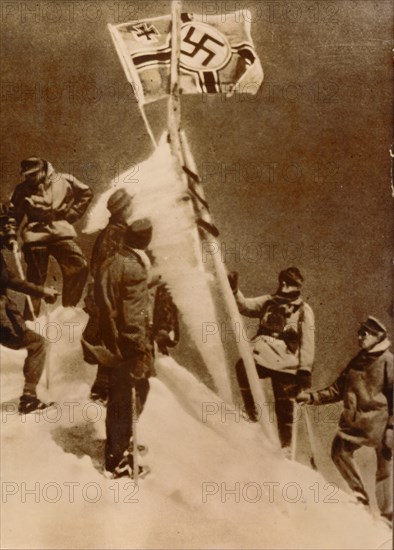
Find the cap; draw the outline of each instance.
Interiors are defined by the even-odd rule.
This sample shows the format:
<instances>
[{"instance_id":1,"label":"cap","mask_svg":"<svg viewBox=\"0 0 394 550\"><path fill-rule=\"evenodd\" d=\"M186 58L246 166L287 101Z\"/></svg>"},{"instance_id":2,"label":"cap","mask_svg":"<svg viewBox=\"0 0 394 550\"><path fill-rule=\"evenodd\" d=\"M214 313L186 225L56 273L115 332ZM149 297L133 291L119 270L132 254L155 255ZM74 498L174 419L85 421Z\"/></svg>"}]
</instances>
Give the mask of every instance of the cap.
<instances>
[{"instance_id":1,"label":"cap","mask_svg":"<svg viewBox=\"0 0 394 550\"><path fill-rule=\"evenodd\" d=\"M387 328L376 318L372 316L368 316L367 320L363 322L360 324L360 328L362 328L369 332L371 334L375 335L379 335L387 333Z\"/></svg>"},{"instance_id":2,"label":"cap","mask_svg":"<svg viewBox=\"0 0 394 550\"><path fill-rule=\"evenodd\" d=\"M141 249L145 249L149 244L151 240L153 227L149 219L145 218L141 218L132 223L127 229L125 233L125 244L133 248Z\"/></svg>"},{"instance_id":3,"label":"cap","mask_svg":"<svg viewBox=\"0 0 394 550\"><path fill-rule=\"evenodd\" d=\"M111 214L115 214L119 211L129 207L132 201L132 198L127 192L124 188L120 188L113 193L109 198L107 202L107 207Z\"/></svg>"},{"instance_id":4,"label":"cap","mask_svg":"<svg viewBox=\"0 0 394 550\"><path fill-rule=\"evenodd\" d=\"M33 173L38 172L44 169L45 164L43 160L37 157L30 157L26 159L21 161L21 175L27 175Z\"/></svg>"},{"instance_id":5,"label":"cap","mask_svg":"<svg viewBox=\"0 0 394 550\"><path fill-rule=\"evenodd\" d=\"M304 279L300 272L298 268L293 266L281 271L279 274L279 282L283 281L283 280L294 286L301 288L304 281Z\"/></svg>"}]
</instances>

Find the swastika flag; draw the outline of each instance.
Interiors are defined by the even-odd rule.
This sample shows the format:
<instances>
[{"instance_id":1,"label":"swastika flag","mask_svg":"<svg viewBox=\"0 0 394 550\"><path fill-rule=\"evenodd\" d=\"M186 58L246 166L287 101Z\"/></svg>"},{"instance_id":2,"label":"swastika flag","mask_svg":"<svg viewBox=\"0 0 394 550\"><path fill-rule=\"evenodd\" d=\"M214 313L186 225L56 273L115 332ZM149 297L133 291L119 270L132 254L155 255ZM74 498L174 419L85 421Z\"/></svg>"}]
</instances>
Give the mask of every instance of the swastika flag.
<instances>
[{"instance_id":1,"label":"swastika flag","mask_svg":"<svg viewBox=\"0 0 394 550\"><path fill-rule=\"evenodd\" d=\"M180 86L182 93L223 93L230 95L235 92L256 94L263 80L263 69L254 49L250 31L251 16L239 11L232 14L226 14L226 20L222 21L220 15L205 15L185 13L181 14ZM168 96L170 91L171 33L171 15L125 23L117 25L108 25L128 80L133 85L138 101L142 104L149 103Z\"/></svg>"}]
</instances>

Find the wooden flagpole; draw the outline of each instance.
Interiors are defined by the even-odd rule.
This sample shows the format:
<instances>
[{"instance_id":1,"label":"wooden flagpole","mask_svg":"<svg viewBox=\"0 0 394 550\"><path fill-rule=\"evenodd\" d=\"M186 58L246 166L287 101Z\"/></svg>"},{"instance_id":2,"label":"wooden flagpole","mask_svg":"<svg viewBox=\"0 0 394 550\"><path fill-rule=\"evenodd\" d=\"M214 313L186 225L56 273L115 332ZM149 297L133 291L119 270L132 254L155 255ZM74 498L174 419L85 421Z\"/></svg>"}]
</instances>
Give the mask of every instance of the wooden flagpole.
<instances>
[{"instance_id":1,"label":"wooden flagpole","mask_svg":"<svg viewBox=\"0 0 394 550\"><path fill-rule=\"evenodd\" d=\"M181 1L173 0L171 5L172 9L171 52L170 95L168 106L168 119L171 151L179 161L178 171L184 166L189 168L192 172L196 173L196 168L184 134L180 129L181 123L181 114L179 82L179 69L181 42L180 27ZM268 408L263 405L266 404L263 390L260 383L249 343L241 337L237 343L239 353L244 363L252 394L256 403L261 404L262 413L259 417L259 421L273 444L278 445L278 440L273 425L270 421ZM243 326L242 320L233 294L229 285L225 267L217 254L213 255L215 268L217 276L231 320L235 328ZM193 184L197 190L200 197L204 198L202 186L193 182ZM207 223L212 223L209 212L205 209L202 213ZM185 180L185 172L180 175Z\"/></svg>"},{"instance_id":2,"label":"wooden flagpole","mask_svg":"<svg viewBox=\"0 0 394 550\"><path fill-rule=\"evenodd\" d=\"M181 43L180 29L181 25L181 0L171 0L171 55L170 78L170 94L168 104L168 124L170 147L173 156L178 160L176 167L179 177L187 184L189 182L206 204L202 187L199 183L191 182L182 167L186 167L197 175L195 166L185 136L181 136L181 112L179 78L179 70ZM269 410L264 407L265 401L264 393L258 378L252 354L248 342L241 338L238 344L239 353L244 363L251 390L255 402L262 405L262 414L259 418L259 422L263 425L265 433L274 444L278 446L278 439L269 418ZM217 276L231 320L235 327L242 326L242 320L232 292L228 283L226 270L224 265L220 260L217 255L213 255L215 268ZM127 52L115 26L108 25L116 50L120 59L128 81L133 85L140 83L138 75L127 61ZM153 145L157 149L157 144L142 105L138 99L140 112ZM211 218L206 206L200 209L201 219L212 226ZM195 238L198 249L197 253L201 253L200 245L201 241L196 227ZM212 236L211 242L216 242Z\"/></svg>"},{"instance_id":3,"label":"wooden flagpole","mask_svg":"<svg viewBox=\"0 0 394 550\"><path fill-rule=\"evenodd\" d=\"M168 105L168 121L170 141L170 146L173 154L179 161L178 171L182 171L181 168L183 164L183 158L180 137L180 108L179 85L179 63L181 43L180 28L181 0L173 0L171 4L171 15L172 19L171 30L171 51L170 86L170 95ZM181 176L185 179L182 172Z\"/></svg>"},{"instance_id":4,"label":"wooden flagpole","mask_svg":"<svg viewBox=\"0 0 394 550\"><path fill-rule=\"evenodd\" d=\"M241 336L237 344L239 354L243 361L254 401L261 406L261 414L258 421L263 425L265 432L275 445L279 445L278 439L273 425L270 419L268 407L263 405L267 404L262 386L258 377L252 353L248 342ZM243 326L243 321L228 281L226 269L220 254L213 254L213 261L217 277L224 299L231 322L234 328ZM181 132L181 142L184 155L185 165L189 170L197 176L197 168L184 132ZM194 181L193 184L199 196L205 201L204 190L201 183ZM201 211L203 218L207 221L209 225L213 225L212 219L209 211L202 206ZM214 246L214 250L220 250L220 247L215 237L211 235L209 240Z\"/></svg>"}]
</instances>

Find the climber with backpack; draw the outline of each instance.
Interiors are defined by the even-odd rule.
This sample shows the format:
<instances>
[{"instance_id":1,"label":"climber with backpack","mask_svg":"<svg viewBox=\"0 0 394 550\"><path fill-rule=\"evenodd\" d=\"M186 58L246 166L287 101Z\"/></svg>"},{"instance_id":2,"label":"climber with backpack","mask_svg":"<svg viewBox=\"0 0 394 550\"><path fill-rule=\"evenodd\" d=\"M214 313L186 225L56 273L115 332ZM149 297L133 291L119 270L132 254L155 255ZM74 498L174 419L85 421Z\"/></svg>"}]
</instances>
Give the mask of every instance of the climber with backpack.
<instances>
[{"instance_id":1,"label":"climber with backpack","mask_svg":"<svg viewBox=\"0 0 394 550\"><path fill-rule=\"evenodd\" d=\"M238 273L234 272L229 273L228 278L241 315L260 319L256 336L252 340L252 350L259 379L270 378L272 383L280 442L286 457L290 456L294 423L294 414L295 398L301 391L311 387L311 374L314 357L315 338L314 315L312 309L301 297L301 290L304 279L297 267L289 267L279 273L279 287L275 293L246 299L238 287ZM253 421L256 416L256 409L249 386L243 362L239 361L236 367L237 376L248 417Z\"/></svg>"}]
</instances>

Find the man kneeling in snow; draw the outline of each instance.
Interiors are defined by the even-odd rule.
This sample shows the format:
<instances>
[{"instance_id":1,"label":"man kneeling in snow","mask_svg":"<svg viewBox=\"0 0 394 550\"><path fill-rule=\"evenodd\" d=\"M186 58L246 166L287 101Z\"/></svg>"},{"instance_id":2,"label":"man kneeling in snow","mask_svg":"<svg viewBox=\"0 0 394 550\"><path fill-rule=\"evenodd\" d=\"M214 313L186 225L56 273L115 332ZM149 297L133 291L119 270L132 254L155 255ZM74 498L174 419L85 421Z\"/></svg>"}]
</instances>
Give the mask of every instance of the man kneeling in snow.
<instances>
[{"instance_id":1,"label":"man kneeling in snow","mask_svg":"<svg viewBox=\"0 0 394 550\"><path fill-rule=\"evenodd\" d=\"M125 232L123 246L110 258L101 265L95 280L95 300L99 309L99 320L101 341L114 358L109 373L109 384L106 426L107 437L105 453L106 469L118 477L131 474L133 470L132 417L132 387L135 386L138 403L134 405L138 413L142 411L149 389L149 377L153 372L153 356L150 336L148 274L150 262L144 251L152 238L152 227L148 219L136 220Z\"/></svg>"},{"instance_id":2,"label":"man kneeling in snow","mask_svg":"<svg viewBox=\"0 0 394 550\"><path fill-rule=\"evenodd\" d=\"M338 430L332 445L332 459L359 501L367 506L370 500L353 457L354 452L363 446L375 448L377 459L376 484L376 498L382 516L391 521L393 512L392 489L393 405L393 355L389 350L390 344L385 326L373 316L361 324L358 334L359 345L362 349L350 362L334 383L327 388L317 391L300 393L296 399L299 403L319 405L344 400L344 409L339 422Z\"/></svg>"},{"instance_id":3,"label":"man kneeling in snow","mask_svg":"<svg viewBox=\"0 0 394 550\"><path fill-rule=\"evenodd\" d=\"M0 344L14 350L27 349L27 356L24 363L23 371L25 378L24 390L19 402L19 412L23 414L45 409L48 405L42 402L37 398L36 389L45 365L46 349L46 341L42 336L27 328L23 318L16 305L8 295L8 289L39 298L43 298L48 304L56 301L57 293L55 289L39 286L17 277L8 269L2 251L0 257ZM7 205L0 204L0 245L2 250L5 246L10 247L15 236L10 231Z\"/></svg>"}]
</instances>

